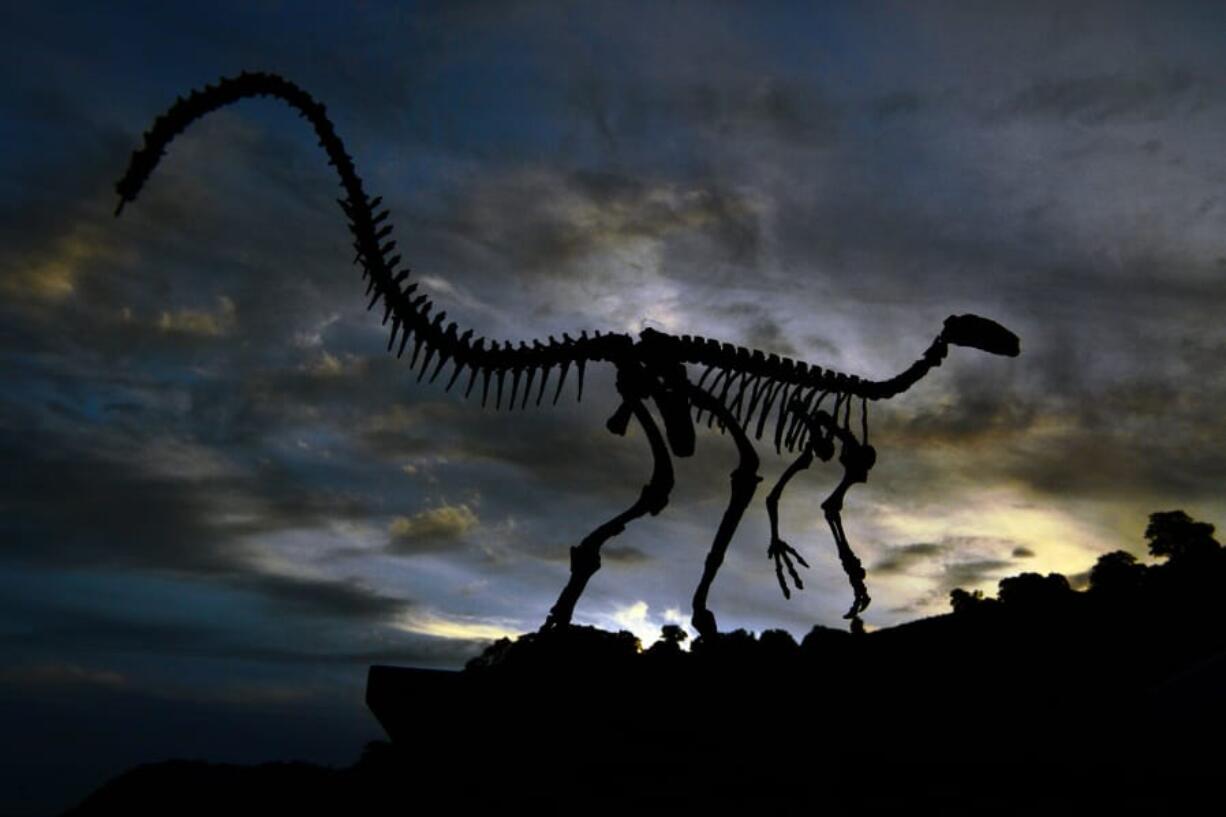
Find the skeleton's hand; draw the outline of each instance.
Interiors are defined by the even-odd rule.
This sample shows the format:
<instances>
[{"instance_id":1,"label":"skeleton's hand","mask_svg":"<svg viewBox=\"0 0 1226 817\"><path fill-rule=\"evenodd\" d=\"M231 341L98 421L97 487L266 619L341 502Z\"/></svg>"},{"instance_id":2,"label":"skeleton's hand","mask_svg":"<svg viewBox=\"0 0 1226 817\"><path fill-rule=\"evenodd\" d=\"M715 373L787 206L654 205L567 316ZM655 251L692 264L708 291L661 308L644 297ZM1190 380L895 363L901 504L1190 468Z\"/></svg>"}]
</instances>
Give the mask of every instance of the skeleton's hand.
<instances>
[{"instance_id":1,"label":"skeleton's hand","mask_svg":"<svg viewBox=\"0 0 1226 817\"><path fill-rule=\"evenodd\" d=\"M785 598L790 598L790 591L783 572L785 566L797 589L803 589L803 584L793 563L793 557L802 567L809 568L808 564L797 551L781 539L773 538L768 550L768 557L774 559L776 575Z\"/></svg>"}]
</instances>

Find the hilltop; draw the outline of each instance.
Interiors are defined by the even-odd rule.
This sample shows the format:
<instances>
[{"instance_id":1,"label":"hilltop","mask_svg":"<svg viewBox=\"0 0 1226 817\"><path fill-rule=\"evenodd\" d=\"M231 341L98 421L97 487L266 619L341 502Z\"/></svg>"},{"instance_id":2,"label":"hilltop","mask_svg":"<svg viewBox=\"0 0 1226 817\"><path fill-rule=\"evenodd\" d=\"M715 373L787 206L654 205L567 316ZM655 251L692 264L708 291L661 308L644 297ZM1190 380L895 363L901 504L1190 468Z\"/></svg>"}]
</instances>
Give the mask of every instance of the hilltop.
<instances>
[{"instance_id":1,"label":"hilltop","mask_svg":"<svg viewBox=\"0 0 1226 817\"><path fill-rule=\"evenodd\" d=\"M1145 813L1179 811L1211 793L1223 759L1218 740L1226 725L1226 595L1226 554L1208 526L1177 511L1154 514L1146 533L1153 565L1120 550L1098 559L1084 591L1073 590L1064 575L1027 573L1001 581L996 599L956 589L951 596L953 612L870 633L816 627L798 643L784 631L732 632L682 648L685 633L672 626L646 651L632 635L575 627L496 642L459 673L374 666L367 699L392 741L370 745L357 765L338 770L287 763L248 768L172 763L137 769L103 787L73 814L152 812L190 791L195 805L220 808L236 799L282 810L368 811L387 806L523 814L807 813L850 814L910 812L1071 814L1106 808Z\"/></svg>"}]
</instances>

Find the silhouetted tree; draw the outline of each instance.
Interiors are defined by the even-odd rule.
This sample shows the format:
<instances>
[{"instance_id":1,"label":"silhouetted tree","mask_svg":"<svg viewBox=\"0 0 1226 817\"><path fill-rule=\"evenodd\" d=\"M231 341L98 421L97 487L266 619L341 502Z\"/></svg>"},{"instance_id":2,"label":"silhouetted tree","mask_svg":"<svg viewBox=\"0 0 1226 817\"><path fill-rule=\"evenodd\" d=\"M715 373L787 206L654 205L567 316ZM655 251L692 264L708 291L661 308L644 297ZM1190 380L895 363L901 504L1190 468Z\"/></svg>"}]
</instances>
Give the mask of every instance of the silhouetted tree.
<instances>
[{"instance_id":1,"label":"silhouetted tree","mask_svg":"<svg viewBox=\"0 0 1226 817\"><path fill-rule=\"evenodd\" d=\"M757 641L752 633L744 629L738 629L730 632L717 634L714 638L699 637L692 646L692 653L710 665L751 665L759 655Z\"/></svg>"},{"instance_id":2,"label":"silhouetted tree","mask_svg":"<svg viewBox=\"0 0 1226 817\"><path fill-rule=\"evenodd\" d=\"M591 672L606 672L627 667L642 650L638 639L628 631L610 632L589 626L572 625L568 627L525 634L512 641L508 639L499 639L466 664L466 671L479 672L492 670L530 673L569 669Z\"/></svg>"},{"instance_id":3,"label":"silhouetted tree","mask_svg":"<svg viewBox=\"0 0 1226 817\"><path fill-rule=\"evenodd\" d=\"M664 643L672 645L680 649L680 645L688 639L688 634L681 626L674 624L667 624L662 627L660 640Z\"/></svg>"},{"instance_id":4,"label":"silhouetted tree","mask_svg":"<svg viewBox=\"0 0 1226 817\"><path fill-rule=\"evenodd\" d=\"M837 662L840 658L849 649L850 635L849 631L815 625L801 642L801 652L809 656L811 660Z\"/></svg>"},{"instance_id":5,"label":"silhouetted tree","mask_svg":"<svg viewBox=\"0 0 1226 817\"><path fill-rule=\"evenodd\" d=\"M758 640L759 651L763 661L776 663L790 661L799 657L799 649L796 641L790 633L781 629L767 629L760 634Z\"/></svg>"},{"instance_id":6,"label":"silhouetted tree","mask_svg":"<svg viewBox=\"0 0 1226 817\"><path fill-rule=\"evenodd\" d=\"M653 661L667 661L673 664L684 656L681 644L689 638L688 634L681 626L674 624L669 624L662 627L660 638L646 650L646 656Z\"/></svg>"},{"instance_id":7,"label":"silhouetted tree","mask_svg":"<svg viewBox=\"0 0 1226 817\"><path fill-rule=\"evenodd\" d=\"M1073 598L1073 592L1066 577L1057 573L1052 573L1045 576L1032 572L1026 572L1016 576L1003 579L998 583L998 598L1001 603L1013 608L1048 609L1059 607Z\"/></svg>"},{"instance_id":8,"label":"silhouetted tree","mask_svg":"<svg viewBox=\"0 0 1226 817\"><path fill-rule=\"evenodd\" d=\"M1181 510L1151 513L1145 536L1149 543L1149 551L1153 556L1169 558L1173 562L1210 556L1220 551L1221 545L1213 536L1215 528L1212 524L1196 521Z\"/></svg>"},{"instance_id":9,"label":"silhouetted tree","mask_svg":"<svg viewBox=\"0 0 1226 817\"><path fill-rule=\"evenodd\" d=\"M1134 555L1125 551L1120 550L1101 555L1090 572L1089 585L1090 592L1116 597L1131 596L1141 591L1147 570L1145 565L1138 563Z\"/></svg>"},{"instance_id":10,"label":"silhouetted tree","mask_svg":"<svg viewBox=\"0 0 1226 817\"><path fill-rule=\"evenodd\" d=\"M479 671L488 669L502 663L512 651L515 642L511 639L505 637L496 640L485 648L479 655L472 658L465 664L465 669L469 671Z\"/></svg>"},{"instance_id":11,"label":"silhouetted tree","mask_svg":"<svg viewBox=\"0 0 1226 817\"><path fill-rule=\"evenodd\" d=\"M950 605L955 614L965 614L982 606L985 602L985 597L981 590L968 591L961 588L955 588L950 593Z\"/></svg>"}]
</instances>

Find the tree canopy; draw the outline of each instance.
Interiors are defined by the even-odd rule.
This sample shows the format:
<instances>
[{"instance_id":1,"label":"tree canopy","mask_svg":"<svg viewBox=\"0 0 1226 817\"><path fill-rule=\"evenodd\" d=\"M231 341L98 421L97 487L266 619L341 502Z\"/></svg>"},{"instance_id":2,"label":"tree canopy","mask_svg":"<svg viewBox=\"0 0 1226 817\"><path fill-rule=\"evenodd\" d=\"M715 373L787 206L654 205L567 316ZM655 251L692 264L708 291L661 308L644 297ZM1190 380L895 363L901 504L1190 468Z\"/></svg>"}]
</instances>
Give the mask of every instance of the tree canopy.
<instances>
[{"instance_id":1,"label":"tree canopy","mask_svg":"<svg viewBox=\"0 0 1226 817\"><path fill-rule=\"evenodd\" d=\"M1221 545L1213 536L1215 528L1212 524L1194 520L1182 510L1151 513L1145 533L1151 555L1168 558L1173 562L1212 555L1220 551Z\"/></svg>"}]
</instances>

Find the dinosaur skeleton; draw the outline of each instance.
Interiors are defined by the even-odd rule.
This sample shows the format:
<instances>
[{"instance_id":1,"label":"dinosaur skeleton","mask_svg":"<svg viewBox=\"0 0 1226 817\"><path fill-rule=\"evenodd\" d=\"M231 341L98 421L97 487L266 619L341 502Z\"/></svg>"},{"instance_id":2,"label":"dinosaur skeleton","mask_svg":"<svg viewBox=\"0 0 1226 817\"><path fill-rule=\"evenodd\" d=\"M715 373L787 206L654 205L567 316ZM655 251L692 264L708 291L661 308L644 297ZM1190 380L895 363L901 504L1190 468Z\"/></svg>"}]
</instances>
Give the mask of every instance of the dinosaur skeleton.
<instances>
[{"instance_id":1,"label":"dinosaur skeleton","mask_svg":"<svg viewBox=\"0 0 1226 817\"><path fill-rule=\"evenodd\" d=\"M800 452L766 498L772 534L768 552L784 595L790 597L788 581L803 589L796 565L809 565L778 533L778 502L787 483L816 458L829 462L838 443L844 478L821 505L856 597L846 616L854 621L869 603L864 570L850 547L841 520L842 501L851 485L867 480L876 452L868 443L868 403L900 395L942 362L951 343L1011 357L1019 353L1018 338L995 322L973 315L952 316L920 359L891 379L874 381L707 338L646 329L637 335L595 332L516 344L486 340L446 319L402 264L387 211L379 198L370 199L322 105L295 84L270 73L243 73L190 93L156 119L116 187L120 199L115 215L136 198L172 140L200 117L244 98L270 96L284 101L310 122L331 165L335 166L345 196L337 200L348 219L371 310L382 301L384 326L391 322L387 349L403 356L411 339L410 367L433 383L450 363L449 391L467 373L464 395L471 396L479 379L482 407L493 397L494 408L540 405L554 376L553 403L557 402L569 372L575 370L579 399L588 363L612 363L621 404L606 423L610 432L624 436L632 418L642 428L653 455L653 471L638 500L571 548L571 575L549 615L544 627L566 626L588 580L600 567L600 547L636 518L658 514L667 504L674 480L670 454L686 458L694 453L698 423L730 433L740 458L731 475L731 493L693 599L693 624L702 637L717 633L716 621L707 604L709 590L739 522L761 479L750 435L760 440L772 422L775 451ZM653 403L664 427L663 434L647 405ZM851 428L858 403L860 436ZM702 371L695 382L689 378L689 366ZM829 412L821 407L832 398Z\"/></svg>"}]
</instances>

